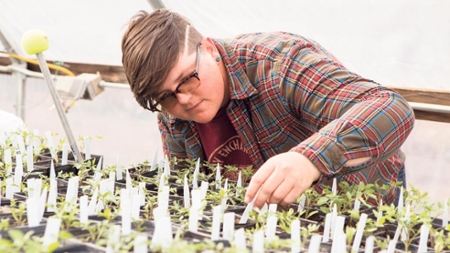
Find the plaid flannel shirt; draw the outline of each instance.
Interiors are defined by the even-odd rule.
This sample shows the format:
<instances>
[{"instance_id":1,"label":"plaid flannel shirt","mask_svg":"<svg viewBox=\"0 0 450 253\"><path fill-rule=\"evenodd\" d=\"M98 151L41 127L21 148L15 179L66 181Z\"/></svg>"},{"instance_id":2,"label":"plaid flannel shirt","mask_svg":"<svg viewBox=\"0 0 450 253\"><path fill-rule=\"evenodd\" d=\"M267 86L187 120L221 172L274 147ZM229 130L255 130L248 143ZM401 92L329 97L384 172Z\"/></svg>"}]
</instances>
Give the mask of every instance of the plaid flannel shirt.
<instances>
[{"instance_id":1,"label":"plaid flannel shirt","mask_svg":"<svg viewBox=\"0 0 450 253\"><path fill-rule=\"evenodd\" d=\"M227 114L249 153L250 158L255 168L259 168L264 162L274 155L290 151L299 152L308 158L322 173L320 180L314 186L319 192L325 187L324 183L334 177L339 181L344 180L351 184L378 182L380 184L396 181L399 171L404 168L404 159L400 148L411 131L414 123L414 114L407 101L394 91L386 88L371 80L362 77L346 69L339 61L316 42L295 34L278 32L274 33L257 33L241 35L234 39L213 39L225 65L230 85L230 102L226 110ZM204 153L194 122L183 121L161 112L158 119L165 154L182 158L204 158ZM345 166L348 159L371 157L369 161L357 166ZM384 201L391 204L395 199L395 191L391 188L385 195ZM199 73L200 79L208 73Z\"/></svg>"}]
</instances>

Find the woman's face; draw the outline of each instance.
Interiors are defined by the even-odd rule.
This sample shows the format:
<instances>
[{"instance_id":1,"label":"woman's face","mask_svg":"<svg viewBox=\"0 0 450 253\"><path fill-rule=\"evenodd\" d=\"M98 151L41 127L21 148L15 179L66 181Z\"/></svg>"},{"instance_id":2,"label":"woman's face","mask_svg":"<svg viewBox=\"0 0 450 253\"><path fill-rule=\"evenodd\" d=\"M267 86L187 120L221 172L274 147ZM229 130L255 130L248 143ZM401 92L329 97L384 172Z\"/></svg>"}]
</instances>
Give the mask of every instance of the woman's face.
<instances>
[{"instance_id":1,"label":"woman's face","mask_svg":"<svg viewBox=\"0 0 450 253\"><path fill-rule=\"evenodd\" d=\"M190 77L196 70L197 58L198 60L198 77L200 84L197 89L188 94L176 92L176 97L178 101L174 107L167 111L170 115L183 120L194 121L198 123L207 123L211 121L217 113L220 108L228 104L229 98L228 83L225 70L221 60L218 62L216 60L219 55L213 43L209 38L205 38L200 46L200 50L195 50L191 53L181 53L177 62L174 67L170 72L159 93L160 97L164 94L174 92L181 83Z\"/></svg>"}]
</instances>

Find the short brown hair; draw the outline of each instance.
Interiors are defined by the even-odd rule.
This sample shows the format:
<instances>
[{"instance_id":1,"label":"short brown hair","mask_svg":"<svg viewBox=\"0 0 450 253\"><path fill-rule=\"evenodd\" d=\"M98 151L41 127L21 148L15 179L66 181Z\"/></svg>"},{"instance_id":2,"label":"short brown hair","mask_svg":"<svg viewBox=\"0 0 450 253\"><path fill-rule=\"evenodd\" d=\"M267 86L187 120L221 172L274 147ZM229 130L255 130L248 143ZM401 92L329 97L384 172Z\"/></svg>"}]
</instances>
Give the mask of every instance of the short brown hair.
<instances>
[{"instance_id":1,"label":"short brown hair","mask_svg":"<svg viewBox=\"0 0 450 253\"><path fill-rule=\"evenodd\" d=\"M136 100L143 107L155 112L154 101L154 97L167 77L172 68L173 68L185 46L186 28L189 24L188 53L192 53L204 37L192 26L188 20L179 14L166 9L159 9L151 13L141 10L131 18L129 25L122 38L122 62L126 76Z\"/></svg>"}]
</instances>

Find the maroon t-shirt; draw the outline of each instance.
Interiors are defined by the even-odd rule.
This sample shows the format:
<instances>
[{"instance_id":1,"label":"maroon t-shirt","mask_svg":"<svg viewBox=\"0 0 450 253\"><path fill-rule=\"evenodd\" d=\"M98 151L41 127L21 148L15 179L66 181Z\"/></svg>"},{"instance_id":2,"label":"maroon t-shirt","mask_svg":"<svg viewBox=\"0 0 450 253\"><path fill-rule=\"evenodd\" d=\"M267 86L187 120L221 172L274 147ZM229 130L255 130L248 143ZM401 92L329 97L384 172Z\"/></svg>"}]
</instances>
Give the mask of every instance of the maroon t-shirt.
<instances>
[{"instance_id":1,"label":"maroon t-shirt","mask_svg":"<svg viewBox=\"0 0 450 253\"><path fill-rule=\"evenodd\" d=\"M240 169L245 168L252 164L250 159L245 150L242 140L238 135L227 115L225 108L221 108L213 119L208 123L204 124L196 123L201 142L208 161L210 163L215 164L219 163L222 167L225 165L229 165L237 167ZM238 174L230 172L222 171L224 176L232 180L237 180Z\"/></svg>"}]
</instances>

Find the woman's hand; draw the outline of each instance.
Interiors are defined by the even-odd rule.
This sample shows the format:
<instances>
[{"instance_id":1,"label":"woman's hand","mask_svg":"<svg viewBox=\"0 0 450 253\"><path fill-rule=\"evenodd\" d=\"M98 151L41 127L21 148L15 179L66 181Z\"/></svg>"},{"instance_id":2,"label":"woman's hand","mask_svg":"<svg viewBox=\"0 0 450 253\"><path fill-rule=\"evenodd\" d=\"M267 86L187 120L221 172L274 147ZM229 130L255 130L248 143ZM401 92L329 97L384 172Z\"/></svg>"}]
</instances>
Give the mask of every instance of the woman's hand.
<instances>
[{"instance_id":1,"label":"woman's hand","mask_svg":"<svg viewBox=\"0 0 450 253\"><path fill-rule=\"evenodd\" d=\"M253 176L249 184L245 197L245 202L249 203L256 197L254 204L254 207L261 208L266 202L269 204L277 204L284 207L288 206L296 200L296 198L312 185L312 183L320 178L321 173L311 161L301 154L296 152L288 152L279 154L266 161Z\"/></svg>"}]
</instances>

